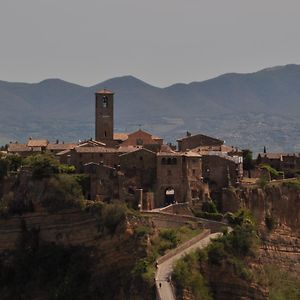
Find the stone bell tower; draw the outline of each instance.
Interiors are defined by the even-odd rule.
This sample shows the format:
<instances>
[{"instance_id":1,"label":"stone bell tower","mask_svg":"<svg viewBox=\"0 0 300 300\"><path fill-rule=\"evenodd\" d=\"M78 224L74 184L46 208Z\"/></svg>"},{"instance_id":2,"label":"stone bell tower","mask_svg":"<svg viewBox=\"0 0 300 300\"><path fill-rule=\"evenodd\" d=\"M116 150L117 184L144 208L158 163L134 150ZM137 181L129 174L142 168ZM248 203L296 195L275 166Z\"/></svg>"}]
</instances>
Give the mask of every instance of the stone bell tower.
<instances>
[{"instance_id":1,"label":"stone bell tower","mask_svg":"<svg viewBox=\"0 0 300 300\"><path fill-rule=\"evenodd\" d=\"M96 124L95 125L95 140L105 143L109 146L113 141L113 132L114 128L113 119L113 103L114 93L108 90L104 89L95 93L95 113L96 111L95 120Z\"/></svg>"}]
</instances>

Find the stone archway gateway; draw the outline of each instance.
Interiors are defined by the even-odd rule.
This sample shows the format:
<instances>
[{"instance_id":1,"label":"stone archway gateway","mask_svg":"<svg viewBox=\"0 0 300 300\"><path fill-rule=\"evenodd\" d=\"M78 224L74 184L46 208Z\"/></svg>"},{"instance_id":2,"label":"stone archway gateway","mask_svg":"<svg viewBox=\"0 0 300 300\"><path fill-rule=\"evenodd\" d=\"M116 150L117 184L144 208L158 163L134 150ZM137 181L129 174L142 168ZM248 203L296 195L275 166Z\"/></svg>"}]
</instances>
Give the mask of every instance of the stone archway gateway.
<instances>
[{"instance_id":1,"label":"stone archway gateway","mask_svg":"<svg viewBox=\"0 0 300 300\"><path fill-rule=\"evenodd\" d=\"M174 188L170 187L168 187L165 191L165 205L169 205L174 203L176 202L175 199L175 192Z\"/></svg>"}]
</instances>

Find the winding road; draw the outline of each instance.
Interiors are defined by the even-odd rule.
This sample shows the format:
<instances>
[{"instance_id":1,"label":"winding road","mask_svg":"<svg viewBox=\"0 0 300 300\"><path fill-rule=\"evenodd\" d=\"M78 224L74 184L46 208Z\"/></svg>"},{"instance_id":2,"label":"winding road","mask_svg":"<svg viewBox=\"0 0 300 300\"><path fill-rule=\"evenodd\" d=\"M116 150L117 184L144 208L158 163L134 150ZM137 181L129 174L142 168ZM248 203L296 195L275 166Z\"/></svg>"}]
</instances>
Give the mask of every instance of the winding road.
<instances>
[{"instance_id":1,"label":"winding road","mask_svg":"<svg viewBox=\"0 0 300 300\"><path fill-rule=\"evenodd\" d=\"M176 261L185 255L199 248L204 248L210 243L211 239L215 238L221 235L221 233L213 233L205 237L194 244L174 255L158 265L155 278L156 283L157 297L158 300L176 300L176 296L170 279L173 270L173 266Z\"/></svg>"}]
</instances>

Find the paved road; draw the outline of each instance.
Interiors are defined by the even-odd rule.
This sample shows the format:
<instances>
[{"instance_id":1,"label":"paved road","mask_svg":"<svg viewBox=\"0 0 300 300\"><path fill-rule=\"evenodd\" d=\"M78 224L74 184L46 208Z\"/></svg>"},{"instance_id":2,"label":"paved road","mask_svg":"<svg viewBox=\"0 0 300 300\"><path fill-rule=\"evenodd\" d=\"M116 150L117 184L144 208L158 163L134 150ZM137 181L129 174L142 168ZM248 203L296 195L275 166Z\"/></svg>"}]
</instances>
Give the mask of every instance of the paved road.
<instances>
[{"instance_id":1,"label":"paved road","mask_svg":"<svg viewBox=\"0 0 300 300\"><path fill-rule=\"evenodd\" d=\"M158 265L158 266L155 278L156 282L156 286L160 300L176 300L176 298L172 288L172 285L169 279L172 273L174 263L180 258L186 254L198 248L205 248L209 243L212 238L215 238L221 235L221 233L214 233L206 237L179 253L162 263Z\"/></svg>"}]
</instances>

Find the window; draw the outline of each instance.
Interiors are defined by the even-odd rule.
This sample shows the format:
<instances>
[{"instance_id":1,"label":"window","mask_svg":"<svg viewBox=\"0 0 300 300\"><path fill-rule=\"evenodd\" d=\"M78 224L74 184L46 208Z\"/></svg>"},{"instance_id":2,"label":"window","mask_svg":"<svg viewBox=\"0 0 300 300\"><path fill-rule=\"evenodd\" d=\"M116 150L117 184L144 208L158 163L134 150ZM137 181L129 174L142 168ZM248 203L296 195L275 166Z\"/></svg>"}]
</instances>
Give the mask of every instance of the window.
<instances>
[{"instance_id":1,"label":"window","mask_svg":"<svg viewBox=\"0 0 300 300\"><path fill-rule=\"evenodd\" d=\"M175 158L172 159L172 164L175 165L177 164L177 159Z\"/></svg>"},{"instance_id":2,"label":"window","mask_svg":"<svg viewBox=\"0 0 300 300\"><path fill-rule=\"evenodd\" d=\"M107 108L108 106L108 100L107 96L103 96L102 99L102 104L103 108Z\"/></svg>"},{"instance_id":3,"label":"window","mask_svg":"<svg viewBox=\"0 0 300 300\"><path fill-rule=\"evenodd\" d=\"M192 169L192 174L195 175L196 175L196 170L194 169Z\"/></svg>"},{"instance_id":4,"label":"window","mask_svg":"<svg viewBox=\"0 0 300 300\"><path fill-rule=\"evenodd\" d=\"M172 174L171 170L168 170L167 173L168 176L171 176Z\"/></svg>"},{"instance_id":5,"label":"window","mask_svg":"<svg viewBox=\"0 0 300 300\"><path fill-rule=\"evenodd\" d=\"M105 137L107 137L107 131L105 131L104 134Z\"/></svg>"},{"instance_id":6,"label":"window","mask_svg":"<svg viewBox=\"0 0 300 300\"><path fill-rule=\"evenodd\" d=\"M162 158L161 163L162 165L166 165L166 158Z\"/></svg>"},{"instance_id":7,"label":"window","mask_svg":"<svg viewBox=\"0 0 300 300\"><path fill-rule=\"evenodd\" d=\"M139 138L139 139L136 140L136 144L139 145L143 145L143 140Z\"/></svg>"},{"instance_id":8,"label":"window","mask_svg":"<svg viewBox=\"0 0 300 300\"><path fill-rule=\"evenodd\" d=\"M143 157L141 155L139 159L141 160L139 161L143 161Z\"/></svg>"}]
</instances>

